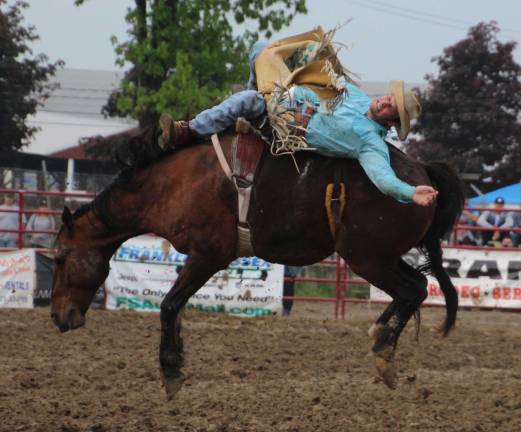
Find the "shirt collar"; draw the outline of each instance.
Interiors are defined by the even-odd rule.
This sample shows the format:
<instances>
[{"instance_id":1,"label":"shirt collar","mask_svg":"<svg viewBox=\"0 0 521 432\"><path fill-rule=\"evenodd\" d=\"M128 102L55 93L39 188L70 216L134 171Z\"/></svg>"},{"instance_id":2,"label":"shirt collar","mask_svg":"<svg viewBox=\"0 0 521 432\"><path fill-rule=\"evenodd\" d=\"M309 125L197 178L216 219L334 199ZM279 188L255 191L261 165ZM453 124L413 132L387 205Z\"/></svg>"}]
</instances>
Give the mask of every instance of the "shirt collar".
<instances>
[{"instance_id":1,"label":"shirt collar","mask_svg":"<svg viewBox=\"0 0 521 432\"><path fill-rule=\"evenodd\" d=\"M384 126L372 119L367 116L367 114L368 113L364 114L365 118L374 125L377 131L377 133L383 137L384 137L387 135L388 129Z\"/></svg>"}]
</instances>

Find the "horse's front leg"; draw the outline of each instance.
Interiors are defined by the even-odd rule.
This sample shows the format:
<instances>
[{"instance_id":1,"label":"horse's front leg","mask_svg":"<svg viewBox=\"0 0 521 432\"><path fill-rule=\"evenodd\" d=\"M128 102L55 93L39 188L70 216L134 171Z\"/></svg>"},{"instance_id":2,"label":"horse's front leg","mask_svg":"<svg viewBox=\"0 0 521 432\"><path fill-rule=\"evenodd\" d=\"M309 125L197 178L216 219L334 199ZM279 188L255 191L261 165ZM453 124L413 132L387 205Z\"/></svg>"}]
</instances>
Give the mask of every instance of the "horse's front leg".
<instances>
[{"instance_id":1,"label":"horse's front leg","mask_svg":"<svg viewBox=\"0 0 521 432\"><path fill-rule=\"evenodd\" d=\"M183 342L181 336L181 311L189 298L201 288L212 275L226 266L218 266L210 259L195 258L189 257L178 278L172 288L162 301L161 306L160 318L161 322L160 363L162 379L168 399L172 399L182 386L184 378L181 369L183 365Z\"/></svg>"}]
</instances>

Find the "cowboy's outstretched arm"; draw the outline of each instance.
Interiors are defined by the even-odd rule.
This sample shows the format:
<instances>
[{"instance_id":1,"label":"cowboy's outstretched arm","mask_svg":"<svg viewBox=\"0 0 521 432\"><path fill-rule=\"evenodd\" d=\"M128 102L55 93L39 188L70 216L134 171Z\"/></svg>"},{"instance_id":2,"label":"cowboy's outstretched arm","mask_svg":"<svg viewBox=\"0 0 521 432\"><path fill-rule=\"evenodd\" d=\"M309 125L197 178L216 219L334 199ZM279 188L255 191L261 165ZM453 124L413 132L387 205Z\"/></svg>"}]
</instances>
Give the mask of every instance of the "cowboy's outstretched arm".
<instances>
[{"instance_id":1,"label":"cowboy's outstretched arm","mask_svg":"<svg viewBox=\"0 0 521 432\"><path fill-rule=\"evenodd\" d=\"M385 147L370 148L366 148L362 150L359 156L359 162L369 178L381 192L394 198L399 201L407 203L413 202L423 206L427 206L433 203L437 195L437 191L430 186L423 185L417 186L413 186L399 179L396 175L390 164L390 159L388 153L387 145L384 143Z\"/></svg>"}]
</instances>

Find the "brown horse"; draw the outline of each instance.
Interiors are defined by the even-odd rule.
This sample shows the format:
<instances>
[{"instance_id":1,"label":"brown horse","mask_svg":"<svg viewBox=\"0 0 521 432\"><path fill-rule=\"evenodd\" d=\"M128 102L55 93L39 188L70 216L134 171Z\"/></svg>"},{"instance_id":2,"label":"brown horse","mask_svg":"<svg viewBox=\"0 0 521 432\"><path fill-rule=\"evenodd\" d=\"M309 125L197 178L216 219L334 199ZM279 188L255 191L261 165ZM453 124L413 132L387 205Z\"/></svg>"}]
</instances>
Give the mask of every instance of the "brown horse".
<instances>
[{"instance_id":1,"label":"brown horse","mask_svg":"<svg viewBox=\"0 0 521 432\"><path fill-rule=\"evenodd\" d=\"M412 161L396 149L391 149L392 164L399 177L412 184L433 184L439 191L436 205L428 208L398 202L380 193L367 178L356 161L343 159L330 159L308 152L295 154L300 174L289 157L272 157L266 152L261 161L255 183L248 217L255 254L267 261L292 265L308 265L319 261L336 251L347 260L355 272L390 295L394 299L370 329L377 368L389 387L395 385L394 353L400 333L427 295L425 273L431 272L438 280L445 296L447 314L443 329L446 335L455 323L458 302L454 287L442 266L440 239L452 226L460 214L463 204L462 188L458 177L444 164L423 165ZM85 315L96 291L108 275L110 258L122 242L139 234L151 232L170 241L177 250L189 256L177 280L161 304L160 366L168 397L172 397L182 386L183 344L181 337L180 312L187 301L214 273L225 268L236 258L237 232L237 193L231 182L225 177L212 147L202 143L160 156L155 154L145 163L123 170L119 177L91 203L78 209L73 215L65 208L62 218L64 223L58 235L51 312L52 319L62 332L77 328L85 324ZM326 185L334 181L335 176L346 184L347 203L334 237L331 233L323 201ZM427 264L418 270L410 266L400 257L413 247L420 247L427 255ZM148 149L153 149L153 132L147 131L149 135L135 138L132 143L138 153L144 155ZM229 151L231 134L222 137L223 147Z\"/></svg>"}]
</instances>

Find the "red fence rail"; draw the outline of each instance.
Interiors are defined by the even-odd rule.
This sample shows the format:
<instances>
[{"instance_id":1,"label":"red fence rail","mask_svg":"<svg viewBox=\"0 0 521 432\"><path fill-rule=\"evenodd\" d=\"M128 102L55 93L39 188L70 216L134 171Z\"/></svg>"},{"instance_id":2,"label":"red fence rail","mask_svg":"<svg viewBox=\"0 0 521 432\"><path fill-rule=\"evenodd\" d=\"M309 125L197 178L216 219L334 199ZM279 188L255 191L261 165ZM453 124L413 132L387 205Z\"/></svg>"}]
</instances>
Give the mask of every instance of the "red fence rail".
<instances>
[{"instance_id":1,"label":"red fence rail","mask_svg":"<svg viewBox=\"0 0 521 432\"><path fill-rule=\"evenodd\" d=\"M35 197L39 198L44 197L60 197L65 199L72 198L80 198L90 200L96 195L89 193L65 192L30 190L22 190L0 189L0 194L8 194L17 197L15 200L17 207L16 209L9 209L1 208L0 213L17 213L18 217L18 227L15 229L6 229L0 225L0 233L16 233L16 248L21 248L26 247L24 234L47 234L56 235L59 229L51 230L29 230L25 228L25 223L26 215L38 214L58 216L62 214L62 209L39 210L33 207L27 207L27 197ZM14 248L3 248L8 250Z\"/></svg>"}]
</instances>

